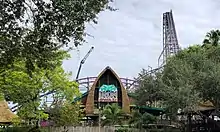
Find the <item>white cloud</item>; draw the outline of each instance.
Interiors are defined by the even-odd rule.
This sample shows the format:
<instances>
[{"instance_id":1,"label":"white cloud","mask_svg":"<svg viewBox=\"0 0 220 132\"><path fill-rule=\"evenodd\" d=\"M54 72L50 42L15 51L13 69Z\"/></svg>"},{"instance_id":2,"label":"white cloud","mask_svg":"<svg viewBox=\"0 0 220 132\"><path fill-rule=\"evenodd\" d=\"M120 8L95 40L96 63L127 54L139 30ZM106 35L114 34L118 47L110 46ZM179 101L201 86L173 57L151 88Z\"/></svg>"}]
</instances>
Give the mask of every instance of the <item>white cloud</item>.
<instances>
[{"instance_id":1,"label":"white cloud","mask_svg":"<svg viewBox=\"0 0 220 132\"><path fill-rule=\"evenodd\" d=\"M191 44L196 44L201 43L206 33L211 29L220 27L220 23L217 22L220 20L218 5L217 7L218 1L212 0L117 0L112 4L120 10L113 12L108 11L102 12L99 16L99 21L98 25L94 25L95 29L90 25L87 26L87 31L95 37L93 38L87 38L88 42L78 49L80 49L80 57L82 58L87 52L92 45L94 45L95 49L88 58L83 66L80 77L93 76L97 76L98 73L107 66L111 66L121 77L129 77L131 78L137 75L141 68L146 68L147 70L148 65L155 67L157 67L157 60L162 50L162 13L163 13L172 9L174 16L174 20L176 24L176 28L179 42L182 47L185 47ZM67 71L71 71L76 74L77 69L79 62L76 51L71 51L72 57L70 60L64 62L64 67Z\"/></svg>"}]
</instances>

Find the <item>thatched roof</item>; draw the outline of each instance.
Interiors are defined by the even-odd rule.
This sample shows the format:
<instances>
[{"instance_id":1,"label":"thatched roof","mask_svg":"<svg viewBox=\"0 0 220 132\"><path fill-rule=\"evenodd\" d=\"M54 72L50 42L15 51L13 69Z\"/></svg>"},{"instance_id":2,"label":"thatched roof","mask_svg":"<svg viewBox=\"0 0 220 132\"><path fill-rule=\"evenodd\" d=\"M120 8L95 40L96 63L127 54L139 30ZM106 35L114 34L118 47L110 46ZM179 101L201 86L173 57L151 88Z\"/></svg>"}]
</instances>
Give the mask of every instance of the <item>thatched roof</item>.
<instances>
[{"instance_id":1,"label":"thatched roof","mask_svg":"<svg viewBox=\"0 0 220 132\"><path fill-rule=\"evenodd\" d=\"M188 109L186 108L182 110L184 111L180 111L179 115L180 114L181 115L185 113L192 112L196 112L201 111L199 112L207 111L211 111L215 110L215 107L211 101L203 101L201 102L193 108L192 109Z\"/></svg>"},{"instance_id":2,"label":"thatched roof","mask_svg":"<svg viewBox=\"0 0 220 132\"><path fill-rule=\"evenodd\" d=\"M17 115L15 114L9 109L8 104L6 101L0 101L0 123L11 123L13 119L17 117Z\"/></svg>"},{"instance_id":3,"label":"thatched roof","mask_svg":"<svg viewBox=\"0 0 220 132\"><path fill-rule=\"evenodd\" d=\"M197 106L196 110L201 111L214 110L215 108L212 102L210 101L204 101L200 103L199 102L198 108Z\"/></svg>"}]
</instances>

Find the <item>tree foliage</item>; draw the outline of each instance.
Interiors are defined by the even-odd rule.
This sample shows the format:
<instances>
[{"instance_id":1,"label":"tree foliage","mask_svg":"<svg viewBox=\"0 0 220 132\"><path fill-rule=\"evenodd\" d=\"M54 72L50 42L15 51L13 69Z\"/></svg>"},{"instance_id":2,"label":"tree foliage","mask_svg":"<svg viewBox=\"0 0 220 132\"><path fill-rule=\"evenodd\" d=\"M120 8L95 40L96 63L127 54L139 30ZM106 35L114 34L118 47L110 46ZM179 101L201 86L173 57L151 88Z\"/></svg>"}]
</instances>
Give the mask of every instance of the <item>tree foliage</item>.
<instances>
[{"instance_id":1,"label":"tree foliage","mask_svg":"<svg viewBox=\"0 0 220 132\"><path fill-rule=\"evenodd\" d=\"M139 88L135 90L135 100L137 105L147 105L151 106L157 101L161 100L163 97L163 95L160 86L161 88L161 83L156 76L151 74L147 74L145 70L142 70L138 77L137 81L139 85ZM157 76L160 76L158 73Z\"/></svg>"},{"instance_id":2,"label":"tree foliage","mask_svg":"<svg viewBox=\"0 0 220 132\"><path fill-rule=\"evenodd\" d=\"M85 24L90 22L97 23L97 14L107 8L112 9L108 4L110 0L13 0L15 1L7 0L2 0L0 7L0 67L6 67L14 62L18 58L22 58L26 62L26 66L30 70L34 70L34 66L46 67L50 67L49 62L53 60L57 55L56 51L65 46L72 47L69 43L71 39L74 41L74 45L77 46L83 42L84 42L84 36L86 36L85 29Z\"/></svg>"},{"instance_id":3,"label":"tree foliage","mask_svg":"<svg viewBox=\"0 0 220 132\"><path fill-rule=\"evenodd\" d=\"M3 93L6 100L18 104L18 114L24 118L48 118L42 111L41 103L43 97L48 94L55 93L57 97L60 97L65 100L70 101L78 93L77 84L69 79L70 73L65 73L62 67L62 60L67 56L66 51L61 51L61 49L70 49L83 43L84 42L84 38L87 34L85 31L85 25L90 22L97 23L97 14L106 9L114 10L109 5L110 0L12 0L2 0L0 6L0 83L0 93ZM72 39L75 44L69 44ZM64 111L70 107L63 107Z\"/></svg>"},{"instance_id":4,"label":"tree foliage","mask_svg":"<svg viewBox=\"0 0 220 132\"><path fill-rule=\"evenodd\" d=\"M218 97L220 91L219 86L219 80L220 76L219 72L220 66L220 54L219 40L220 42L219 35L219 31L218 30L207 33L207 37L204 41L204 46L198 45L192 46L182 51L175 56L171 58L166 65L163 72L163 81L166 85L168 89L173 87L170 92L170 96L175 97L172 102L172 100L168 101L169 103L174 102L173 106L177 106L177 103L181 105L177 107L183 108L187 105L193 107L193 105L198 105L198 102L210 100L217 108L219 105L219 95ZM176 92L180 94L178 96L174 96ZM181 93L182 90L185 93ZM183 106L180 104L186 104Z\"/></svg>"},{"instance_id":5,"label":"tree foliage","mask_svg":"<svg viewBox=\"0 0 220 132\"><path fill-rule=\"evenodd\" d=\"M178 109L197 110L199 104L205 101L210 101L214 104L216 108L219 108L220 103L220 96L219 98L220 90L220 48L219 43L220 41L219 30L208 32L203 44L204 45L195 45L184 49L174 56L170 57L160 73L154 75L154 80L158 80L160 85L153 85L151 84L158 84L155 82L147 81L152 77L145 74L149 78L145 78L142 74L139 84L144 84L146 81L146 90L142 90L143 85L140 85L140 93L139 100L148 100L151 95L154 95L159 93L163 95L162 101L163 103L163 107L167 108L167 111L171 114L175 115L177 113ZM151 96L152 102L154 100ZM150 89L154 86L153 90ZM144 92L148 90L148 93Z\"/></svg>"},{"instance_id":6,"label":"tree foliage","mask_svg":"<svg viewBox=\"0 0 220 132\"><path fill-rule=\"evenodd\" d=\"M155 117L152 115L148 113L141 114L140 112L136 111L135 110L132 114L132 118L129 120L129 124L134 126L135 128L142 129L144 125L147 125L151 123L155 123L156 121L156 117Z\"/></svg>"},{"instance_id":7,"label":"tree foliage","mask_svg":"<svg viewBox=\"0 0 220 132\"><path fill-rule=\"evenodd\" d=\"M124 117L124 113L120 107L116 104L111 104L113 105L106 105L102 113L102 114L105 118L102 122L103 127L105 125L110 125L108 126L115 125L121 125L123 121Z\"/></svg>"},{"instance_id":8,"label":"tree foliage","mask_svg":"<svg viewBox=\"0 0 220 132\"><path fill-rule=\"evenodd\" d=\"M30 119L38 119L47 118L47 116L42 112L44 109L41 104L43 100L41 99L48 94L46 93L51 93L55 94L61 98L68 101L72 101L73 97L79 94L76 82L70 80L70 73L65 73L62 67L62 60L68 55L64 51L57 59L53 61L55 65L55 68L50 70L41 68L37 68L34 72L33 71L31 76L26 72L25 63L24 61L16 61L13 67L9 69L4 71L0 77L0 83L1 87L0 90L4 95L6 100L18 104L17 107L18 113L21 118Z\"/></svg>"},{"instance_id":9,"label":"tree foliage","mask_svg":"<svg viewBox=\"0 0 220 132\"><path fill-rule=\"evenodd\" d=\"M220 31L218 30L211 30L211 31L207 33L205 39L204 38L203 44L206 45L208 44L214 46L218 46L220 41Z\"/></svg>"},{"instance_id":10,"label":"tree foliage","mask_svg":"<svg viewBox=\"0 0 220 132\"><path fill-rule=\"evenodd\" d=\"M54 106L56 107L50 108L51 109L47 112L49 112L49 119L53 121L54 122L56 126L72 126L77 125L82 117L81 113L83 113L80 110L79 104L75 104L68 102L63 103L65 104L59 105Z\"/></svg>"}]
</instances>

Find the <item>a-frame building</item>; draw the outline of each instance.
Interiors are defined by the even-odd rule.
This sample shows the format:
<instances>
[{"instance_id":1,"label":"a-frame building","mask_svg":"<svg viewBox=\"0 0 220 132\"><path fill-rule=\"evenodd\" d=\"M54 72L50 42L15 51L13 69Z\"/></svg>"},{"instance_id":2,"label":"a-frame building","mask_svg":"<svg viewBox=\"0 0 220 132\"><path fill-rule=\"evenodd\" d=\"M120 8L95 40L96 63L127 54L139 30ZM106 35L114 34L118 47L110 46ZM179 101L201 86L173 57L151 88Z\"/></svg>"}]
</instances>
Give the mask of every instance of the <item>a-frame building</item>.
<instances>
[{"instance_id":1,"label":"a-frame building","mask_svg":"<svg viewBox=\"0 0 220 132\"><path fill-rule=\"evenodd\" d=\"M99 109L99 107L103 107L108 104L114 103L118 103L119 106L123 108L121 109L126 113L130 113L130 109L129 104L130 106L130 101L128 97L128 95L120 79L116 73L109 67L106 67L99 75L92 86L88 94L85 110L86 115L96 114L94 112L94 110ZM103 86L109 87L110 88L106 90L108 91L101 92L103 91L100 91ZM111 91L111 88L114 87L117 89L115 91Z\"/></svg>"},{"instance_id":2,"label":"a-frame building","mask_svg":"<svg viewBox=\"0 0 220 132\"><path fill-rule=\"evenodd\" d=\"M139 107L134 105L134 99L131 94L127 93L127 91L123 85L118 75L108 66L100 73L94 82L89 91L85 92L82 96L75 98L74 101L75 102L79 101L81 104L81 109L83 109L83 112L86 120L98 121L99 113L100 113L100 109L104 108L104 106L108 104L117 103L122 109L126 114L130 114L131 110L133 109L137 109L158 115L162 112L163 112L163 109L158 108L146 107Z\"/></svg>"}]
</instances>

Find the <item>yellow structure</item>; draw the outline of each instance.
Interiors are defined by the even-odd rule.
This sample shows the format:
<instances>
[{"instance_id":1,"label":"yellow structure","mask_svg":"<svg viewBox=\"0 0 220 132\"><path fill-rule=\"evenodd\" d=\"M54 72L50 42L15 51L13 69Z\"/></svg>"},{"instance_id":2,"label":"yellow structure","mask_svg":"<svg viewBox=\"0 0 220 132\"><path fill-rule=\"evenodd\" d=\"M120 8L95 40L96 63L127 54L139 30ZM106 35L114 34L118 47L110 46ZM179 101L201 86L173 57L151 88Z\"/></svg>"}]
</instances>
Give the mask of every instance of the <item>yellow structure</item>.
<instances>
[{"instance_id":1,"label":"yellow structure","mask_svg":"<svg viewBox=\"0 0 220 132\"><path fill-rule=\"evenodd\" d=\"M15 118L19 117L11 111L8 106L8 104L5 100L1 100L3 101L0 101L0 123L3 124L7 124L12 122L14 118Z\"/></svg>"}]
</instances>

